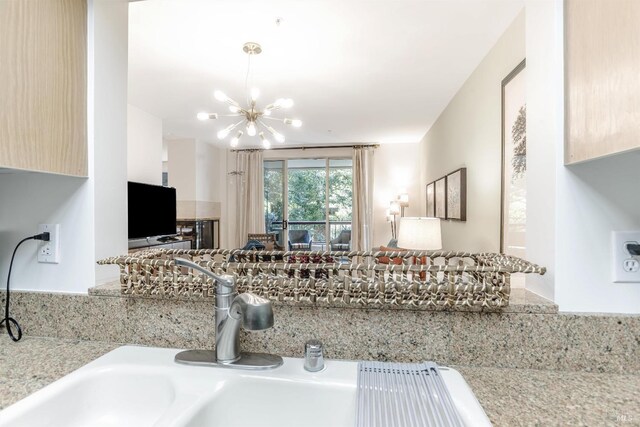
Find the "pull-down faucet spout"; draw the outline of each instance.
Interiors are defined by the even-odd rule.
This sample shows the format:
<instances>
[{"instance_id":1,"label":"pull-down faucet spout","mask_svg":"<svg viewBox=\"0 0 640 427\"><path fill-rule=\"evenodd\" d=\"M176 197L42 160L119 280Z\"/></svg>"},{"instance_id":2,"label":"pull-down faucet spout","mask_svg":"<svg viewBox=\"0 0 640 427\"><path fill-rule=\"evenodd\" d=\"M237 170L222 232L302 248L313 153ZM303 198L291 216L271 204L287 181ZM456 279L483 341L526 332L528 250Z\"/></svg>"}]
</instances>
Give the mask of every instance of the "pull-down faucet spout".
<instances>
[{"instance_id":1,"label":"pull-down faucet spout","mask_svg":"<svg viewBox=\"0 0 640 427\"><path fill-rule=\"evenodd\" d=\"M215 306L216 332L216 344L215 351L205 350L190 350L178 353L175 358L176 362L188 364L211 365L248 369L268 369L280 366L283 362L281 357L269 354L255 353L241 353L239 342L240 326L250 331L267 329L273 326L274 320L271 303L268 299L249 293L238 294L234 277L230 275L218 275L196 263L182 258L175 258L176 265L190 268L201 272L214 280L216 297Z\"/></svg>"}]
</instances>

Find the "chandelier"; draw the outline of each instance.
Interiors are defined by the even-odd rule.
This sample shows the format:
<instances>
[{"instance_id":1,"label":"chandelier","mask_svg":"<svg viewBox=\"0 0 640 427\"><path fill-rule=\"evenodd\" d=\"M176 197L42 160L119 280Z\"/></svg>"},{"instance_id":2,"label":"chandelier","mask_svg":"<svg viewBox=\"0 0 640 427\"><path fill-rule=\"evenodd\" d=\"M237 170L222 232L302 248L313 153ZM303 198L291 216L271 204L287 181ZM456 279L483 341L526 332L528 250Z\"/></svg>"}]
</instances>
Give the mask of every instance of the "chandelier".
<instances>
[{"instance_id":1,"label":"chandelier","mask_svg":"<svg viewBox=\"0 0 640 427\"><path fill-rule=\"evenodd\" d=\"M280 143L284 143L285 139L284 135L264 121L278 121L290 126L297 127L302 126L302 121L297 119L272 117L272 113L282 109L290 109L293 105L293 100L289 98L280 98L260 109L257 105L257 101L260 91L254 87L249 91L249 79L251 75L251 57L262 52L262 47L258 43L248 42L243 45L243 50L249 57L247 72L245 82L245 90L247 94L247 107L242 106L218 89L213 93L217 101L227 104L231 114L222 114L203 112L197 113L197 118L202 121L211 120L216 120L222 117L241 117L241 120L226 127L217 132L218 139L223 140L238 128L240 128L230 140L230 147L237 147L241 138L245 133L251 137L258 136L265 150L271 148L271 143L265 131L272 136L274 140Z\"/></svg>"}]
</instances>

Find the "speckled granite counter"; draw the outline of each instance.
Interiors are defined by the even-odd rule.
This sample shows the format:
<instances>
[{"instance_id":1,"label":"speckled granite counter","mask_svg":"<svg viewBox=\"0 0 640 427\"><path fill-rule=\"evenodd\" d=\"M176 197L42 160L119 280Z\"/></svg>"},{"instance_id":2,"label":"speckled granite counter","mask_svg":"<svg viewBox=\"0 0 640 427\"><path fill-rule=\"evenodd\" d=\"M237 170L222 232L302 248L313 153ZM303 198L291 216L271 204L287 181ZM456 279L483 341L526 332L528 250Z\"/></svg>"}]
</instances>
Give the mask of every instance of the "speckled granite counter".
<instances>
[{"instance_id":1,"label":"speckled granite counter","mask_svg":"<svg viewBox=\"0 0 640 427\"><path fill-rule=\"evenodd\" d=\"M577 372L545 371L522 369L476 368L456 366L471 386L492 422L497 426L542 426L565 425L603 426L640 425L640 376ZM0 338L0 408L5 407L63 376L118 346L111 343L44 338L26 337L19 343L13 343L3 334Z\"/></svg>"},{"instance_id":2,"label":"speckled granite counter","mask_svg":"<svg viewBox=\"0 0 640 427\"><path fill-rule=\"evenodd\" d=\"M240 338L244 351L268 352L299 358L306 339L316 338L325 343L327 357L340 359L415 362L427 359L446 365L592 372L636 375L640 370L640 315L558 313L555 305L537 297L537 301L525 295L518 312L480 313L466 313L402 309L302 306L273 303L275 326L259 333L242 332ZM94 295L80 295L34 292L15 292L12 297L12 316L20 321L25 335L108 342L122 342L169 348L210 348L215 341L215 326L212 300L177 300ZM0 291L0 308L5 294Z\"/></svg>"},{"instance_id":3,"label":"speckled granite counter","mask_svg":"<svg viewBox=\"0 0 640 427\"><path fill-rule=\"evenodd\" d=\"M522 288L513 288L510 293L509 306L498 310L501 313L558 314L558 305L532 292ZM181 296L177 297L172 297L155 295L141 296L130 296L121 294L121 285L119 281L114 281L89 288L88 292L89 296L146 299L184 301L213 301L213 298L200 296L186 297ZM315 306L313 303L290 302L274 301L273 303L277 305L304 306ZM398 306L371 306L367 309L373 309L400 310L405 308ZM482 309L472 310L466 309L453 309L450 311L455 311L476 312L483 311ZM408 308L411 310L417 310L414 308Z\"/></svg>"},{"instance_id":4,"label":"speckled granite counter","mask_svg":"<svg viewBox=\"0 0 640 427\"><path fill-rule=\"evenodd\" d=\"M6 334L6 330L0 326L0 409L5 407L23 398L119 346L119 344L100 342L46 338L24 337L18 343L14 343Z\"/></svg>"}]
</instances>

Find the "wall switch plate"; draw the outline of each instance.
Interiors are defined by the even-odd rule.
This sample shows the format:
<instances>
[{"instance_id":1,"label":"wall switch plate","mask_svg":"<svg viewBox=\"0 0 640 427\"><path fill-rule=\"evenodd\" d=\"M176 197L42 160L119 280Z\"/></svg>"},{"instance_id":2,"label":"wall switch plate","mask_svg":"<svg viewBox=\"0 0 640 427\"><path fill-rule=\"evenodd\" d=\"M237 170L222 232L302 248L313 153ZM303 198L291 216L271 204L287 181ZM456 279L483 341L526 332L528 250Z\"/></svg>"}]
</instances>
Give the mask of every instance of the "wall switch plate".
<instances>
[{"instance_id":1,"label":"wall switch plate","mask_svg":"<svg viewBox=\"0 0 640 427\"><path fill-rule=\"evenodd\" d=\"M39 241L38 256L38 263L60 263L60 224L40 224L38 227L38 234L46 232L49 232L50 236L50 241Z\"/></svg>"},{"instance_id":2,"label":"wall switch plate","mask_svg":"<svg viewBox=\"0 0 640 427\"><path fill-rule=\"evenodd\" d=\"M614 231L612 234L612 242L613 282L618 283L640 283L640 256L634 256L630 254L626 247L630 243L640 244L640 231L623 231L625 232Z\"/></svg>"}]
</instances>

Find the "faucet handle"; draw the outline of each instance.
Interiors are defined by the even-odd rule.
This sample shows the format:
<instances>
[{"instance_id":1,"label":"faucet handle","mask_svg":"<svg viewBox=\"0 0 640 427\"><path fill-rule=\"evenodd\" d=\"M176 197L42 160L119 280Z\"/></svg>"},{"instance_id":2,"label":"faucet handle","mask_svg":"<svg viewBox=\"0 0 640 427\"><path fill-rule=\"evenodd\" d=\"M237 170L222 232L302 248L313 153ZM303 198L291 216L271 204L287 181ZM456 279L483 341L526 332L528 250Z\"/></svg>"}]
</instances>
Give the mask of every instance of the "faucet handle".
<instances>
[{"instance_id":1,"label":"faucet handle","mask_svg":"<svg viewBox=\"0 0 640 427\"><path fill-rule=\"evenodd\" d=\"M310 372L316 372L320 371L324 369L324 350L322 342L316 339L311 339L306 342L304 348L304 369Z\"/></svg>"}]
</instances>

